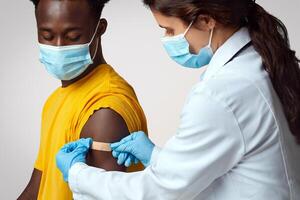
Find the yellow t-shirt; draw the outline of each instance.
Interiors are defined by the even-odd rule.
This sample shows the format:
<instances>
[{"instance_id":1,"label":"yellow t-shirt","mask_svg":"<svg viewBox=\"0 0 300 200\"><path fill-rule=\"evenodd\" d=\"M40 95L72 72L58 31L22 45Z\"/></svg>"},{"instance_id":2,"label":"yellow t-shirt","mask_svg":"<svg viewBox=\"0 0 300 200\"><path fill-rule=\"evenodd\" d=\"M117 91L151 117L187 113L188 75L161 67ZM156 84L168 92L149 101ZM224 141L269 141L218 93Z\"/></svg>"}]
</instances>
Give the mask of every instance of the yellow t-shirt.
<instances>
[{"instance_id":1,"label":"yellow t-shirt","mask_svg":"<svg viewBox=\"0 0 300 200\"><path fill-rule=\"evenodd\" d=\"M147 132L147 128L146 119L132 87L107 64L99 66L82 79L65 88L59 88L49 97L44 106L42 117L41 137L39 153L34 167L42 172L42 176L38 198L40 200L65 200L72 199L72 194L68 186L64 181L61 173L56 166L55 156L61 147L65 144L79 139L81 131L91 115L97 110L101 108L108 108L112 109L122 116L130 132L142 130ZM127 171L137 171L143 169L140 164Z\"/></svg>"}]
</instances>

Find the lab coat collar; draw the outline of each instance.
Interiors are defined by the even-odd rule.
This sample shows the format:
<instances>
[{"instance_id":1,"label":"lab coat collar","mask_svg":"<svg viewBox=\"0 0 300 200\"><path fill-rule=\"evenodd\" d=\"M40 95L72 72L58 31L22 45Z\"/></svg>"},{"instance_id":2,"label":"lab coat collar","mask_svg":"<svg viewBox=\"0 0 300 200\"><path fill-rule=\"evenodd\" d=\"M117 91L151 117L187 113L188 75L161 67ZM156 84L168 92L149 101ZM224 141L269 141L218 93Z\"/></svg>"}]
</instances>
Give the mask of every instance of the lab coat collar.
<instances>
[{"instance_id":1,"label":"lab coat collar","mask_svg":"<svg viewBox=\"0 0 300 200\"><path fill-rule=\"evenodd\" d=\"M225 65L244 47L251 42L251 38L249 33L248 28L244 27L240 29L229 38L215 53L211 61L208 66L204 76L202 80L207 80L211 78Z\"/></svg>"}]
</instances>

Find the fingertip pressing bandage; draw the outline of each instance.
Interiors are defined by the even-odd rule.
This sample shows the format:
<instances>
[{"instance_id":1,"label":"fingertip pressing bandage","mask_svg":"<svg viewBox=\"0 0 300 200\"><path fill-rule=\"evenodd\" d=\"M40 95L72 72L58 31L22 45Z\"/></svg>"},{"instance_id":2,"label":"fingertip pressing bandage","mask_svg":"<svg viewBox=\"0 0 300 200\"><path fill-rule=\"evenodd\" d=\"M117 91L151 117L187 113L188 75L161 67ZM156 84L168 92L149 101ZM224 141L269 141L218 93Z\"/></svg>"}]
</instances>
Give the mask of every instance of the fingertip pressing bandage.
<instances>
[{"instance_id":1,"label":"fingertip pressing bandage","mask_svg":"<svg viewBox=\"0 0 300 200\"><path fill-rule=\"evenodd\" d=\"M93 142L91 148L93 150L102 151L111 152L112 150L110 146L110 143L97 142Z\"/></svg>"}]
</instances>

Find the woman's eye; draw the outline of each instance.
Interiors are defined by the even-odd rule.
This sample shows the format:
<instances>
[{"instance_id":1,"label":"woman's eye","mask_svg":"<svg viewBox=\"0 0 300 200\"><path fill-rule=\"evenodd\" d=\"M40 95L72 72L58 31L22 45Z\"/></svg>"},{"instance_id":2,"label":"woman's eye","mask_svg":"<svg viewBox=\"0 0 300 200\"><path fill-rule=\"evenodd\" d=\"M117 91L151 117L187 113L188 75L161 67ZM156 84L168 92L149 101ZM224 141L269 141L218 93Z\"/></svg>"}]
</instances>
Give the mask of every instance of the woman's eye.
<instances>
[{"instance_id":1,"label":"woman's eye","mask_svg":"<svg viewBox=\"0 0 300 200\"><path fill-rule=\"evenodd\" d=\"M165 31L165 35L168 36L173 36L174 35L174 31L169 29L166 29Z\"/></svg>"}]
</instances>

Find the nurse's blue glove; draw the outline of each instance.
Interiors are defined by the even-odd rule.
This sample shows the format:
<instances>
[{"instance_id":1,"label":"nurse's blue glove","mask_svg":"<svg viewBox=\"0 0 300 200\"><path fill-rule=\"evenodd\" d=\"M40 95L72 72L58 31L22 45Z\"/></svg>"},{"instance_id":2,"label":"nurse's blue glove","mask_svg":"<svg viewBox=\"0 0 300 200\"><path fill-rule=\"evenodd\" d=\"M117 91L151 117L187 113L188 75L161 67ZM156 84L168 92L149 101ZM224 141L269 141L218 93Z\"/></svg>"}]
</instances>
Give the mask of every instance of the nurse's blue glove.
<instances>
[{"instance_id":1,"label":"nurse's blue glove","mask_svg":"<svg viewBox=\"0 0 300 200\"><path fill-rule=\"evenodd\" d=\"M135 132L124 138L119 142L111 144L112 152L113 156L118 159L118 163L119 165L124 164L128 167L129 166L133 163L137 163L139 159L145 167L149 166L151 158L152 153L155 145L154 145L144 132L140 131L141 132Z\"/></svg>"},{"instance_id":2,"label":"nurse's blue glove","mask_svg":"<svg viewBox=\"0 0 300 200\"><path fill-rule=\"evenodd\" d=\"M91 138L87 138L89 139L81 139L75 142L72 142L67 144L63 146L56 156L56 164L59 169L62 173L65 181L68 182L68 176L70 168L77 162L81 162L85 163L86 161L86 156L92 143L93 142Z\"/></svg>"}]
</instances>

